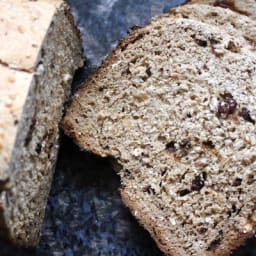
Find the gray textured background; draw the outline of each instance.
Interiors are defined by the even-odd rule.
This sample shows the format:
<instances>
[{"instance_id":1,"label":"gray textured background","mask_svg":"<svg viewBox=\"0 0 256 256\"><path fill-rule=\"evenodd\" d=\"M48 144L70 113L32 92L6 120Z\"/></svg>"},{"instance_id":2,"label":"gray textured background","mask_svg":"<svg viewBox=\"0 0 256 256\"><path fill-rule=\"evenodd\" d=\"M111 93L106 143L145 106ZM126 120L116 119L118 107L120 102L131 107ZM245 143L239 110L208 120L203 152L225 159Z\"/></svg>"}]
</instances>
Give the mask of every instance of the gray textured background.
<instances>
[{"instance_id":1,"label":"gray textured background","mask_svg":"<svg viewBox=\"0 0 256 256\"><path fill-rule=\"evenodd\" d=\"M0 241L0 256L24 255L83 256L156 256L162 255L146 231L142 229L121 202L118 192L120 182L118 177L111 168L107 160L101 159L82 151L67 138L63 137L57 168L47 206L45 219L43 224L41 240L39 246L35 250L29 249L15 248L3 241ZM125 36L132 25L145 25L151 17L166 11L170 8L184 1L157 0L68 0L72 8L77 23L81 29L87 62L87 67L77 72L73 87L77 86L82 80L89 76L94 69L100 64L105 55L109 52L110 48L115 46L119 38ZM237 250L236 255L256 256L255 240L251 239L246 246Z\"/></svg>"}]
</instances>

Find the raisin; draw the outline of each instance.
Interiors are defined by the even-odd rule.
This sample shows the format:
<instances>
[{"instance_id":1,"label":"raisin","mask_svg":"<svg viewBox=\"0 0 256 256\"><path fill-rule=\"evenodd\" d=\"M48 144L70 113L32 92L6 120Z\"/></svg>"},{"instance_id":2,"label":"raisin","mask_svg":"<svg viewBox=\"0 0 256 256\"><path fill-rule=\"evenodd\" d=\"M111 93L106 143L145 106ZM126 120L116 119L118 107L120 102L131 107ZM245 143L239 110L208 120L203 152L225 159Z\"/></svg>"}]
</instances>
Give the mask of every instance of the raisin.
<instances>
[{"instance_id":1,"label":"raisin","mask_svg":"<svg viewBox=\"0 0 256 256\"><path fill-rule=\"evenodd\" d=\"M221 95L221 99L219 103L218 102L218 107L217 116L222 118L226 118L230 115L234 113L236 111L237 103L233 97L230 93L223 93L225 94Z\"/></svg>"},{"instance_id":2,"label":"raisin","mask_svg":"<svg viewBox=\"0 0 256 256\"><path fill-rule=\"evenodd\" d=\"M204 141L203 144L204 146L208 148L213 149L215 148L215 146L211 140L206 140L208 141Z\"/></svg>"},{"instance_id":3,"label":"raisin","mask_svg":"<svg viewBox=\"0 0 256 256\"><path fill-rule=\"evenodd\" d=\"M149 66L146 70L146 74L148 75L149 78L152 74L150 69Z\"/></svg>"},{"instance_id":4,"label":"raisin","mask_svg":"<svg viewBox=\"0 0 256 256\"><path fill-rule=\"evenodd\" d=\"M241 208L237 208L233 203L232 208L232 213L239 214L241 210Z\"/></svg>"},{"instance_id":5,"label":"raisin","mask_svg":"<svg viewBox=\"0 0 256 256\"><path fill-rule=\"evenodd\" d=\"M207 45L207 41L205 40L197 39L196 41L198 45L202 47L206 47Z\"/></svg>"},{"instance_id":6,"label":"raisin","mask_svg":"<svg viewBox=\"0 0 256 256\"><path fill-rule=\"evenodd\" d=\"M235 205L233 203L232 207L232 211L233 213L237 211L237 209Z\"/></svg>"},{"instance_id":7,"label":"raisin","mask_svg":"<svg viewBox=\"0 0 256 256\"><path fill-rule=\"evenodd\" d=\"M222 240L223 240L223 232L221 231L219 231L219 234L216 239L213 240L209 245L207 249L209 251L213 251L217 249L220 245Z\"/></svg>"},{"instance_id":8,"label":"raisin","mask_svg":"<svg viewBox=\"0 0 256 256\"><path fill-rule=\"evenodd\" d=\"M207 231L207 229L203 227L202 226L199 230L199 233L202 234L206 233Z\"/></svg>"},{"instance_id":9,"label":"raisin","mask_svg":"<svg viewBox=\"0 0 256 256\"><path fill-rule=\"evenodd\" d=\"M170 152L175 152L176 150L175 143L177 142L174 141L172 141L166 144L166 150Z\"/></svg>"},{"instance_id":10,"label":"raisin","mask_svg":"<svg viewBox=\"0 0 256 256\"><path fill-rule=\"evenodd\" d=\"M239 114L244 120L253 123L251 124L255 124L255 120L252 119L250 115L250 111L246 108L242 108L242 109Z\"/></svg>"},{"instance_id":11,"label":"raisin","mask_svg":"<svg viewBox=\"0 0 256 256\"><path fill-rule=\"evenodd\" d=\"M233 182L232 186L240 186L242 182L242 179L240 178L236 178Z\"/></svg>"},{"instance_id":12,"label":"raisin","mask_svg":"<svg viewBox=\"0 0 256 256\"><path fill-rule=\"evenodd\" d=\"M195 177L193 181L192 180L191 190L194 191L199 191L203 188L206 177L206 173L205 172L200 174L196 176Z\"/></svg>"},{"instance_id":13,"label":"raisin","mask_svg":"<svg viewBox=\"0 0 256 256\"><path fill-rule=\"evenodd\" d=\"M161 176L164 176L167 172L167 170L165 170L161 172Z\"/></svg>"},{"instance_id":14,"label":"raisin","mask_svg":"<svg viewBox=\"0 0 256 256\"><path fill-rule=\"evenodd\" d=\"M39 142L36 146L35 150L37 154L40 154L42 149L42 146Z\"/></svg>"},{"instance_id":15,"label":"raisin","mask_svg":"<svg viewBox=\"0 0 256 256\"><path fill-rule=\"evenodd\" d=\"M184 196L190 193L190 190L186 189L178 191L178 193L180 196Z\"/></svg>"},{"instance_id":16,"label":"raisin","mask_svg":"<svg viewBox=\"0 0 256 256\"><path fill-rule=\"evenodd\" d=\"M238 210L237 207L233 204L232 203L232 207L230 211L228 211L228 216L231 217L232 215L232 214L236 213L236 214L240 212L239 208Z\"/></svg>"}]
</instances>

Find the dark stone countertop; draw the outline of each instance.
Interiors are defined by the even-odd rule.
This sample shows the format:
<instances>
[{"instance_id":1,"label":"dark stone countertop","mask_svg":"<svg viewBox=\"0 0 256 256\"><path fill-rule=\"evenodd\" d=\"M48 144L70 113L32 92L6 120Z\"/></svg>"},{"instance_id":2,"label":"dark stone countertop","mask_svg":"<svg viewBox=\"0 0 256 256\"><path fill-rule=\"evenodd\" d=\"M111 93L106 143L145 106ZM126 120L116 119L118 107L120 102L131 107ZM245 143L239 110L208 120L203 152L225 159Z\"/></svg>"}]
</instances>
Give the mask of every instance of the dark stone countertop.
<instances>
[{"instance_id":1,"label":"dark stone countertop","mask_svg":"<svg viewBox=\"0 0 256 256\"><path fill-rule=\"evenodd\" d=\"M6 256L30 255L69 256L158 256L162 255L149 235L136 221L122 203L118 193L119 179L112 169L108 161L82 151L76 146L64 135L62 142L55 175L46 210L45 218L42 229L41 241L36 249L20 249L13 247L4 241L0 241L0 256ZM111 48L115 46L119 38L125 36L132 25L145 25L152 16L159 14L184 1L180 0L80 0L68 0L82 33L87 63L86 68L80 70L75 77L74 87L91 74ZM251 239L246 245L238 250L234 255L239 256L256 256L256 239Z\"/></svg>"}]
</instances>

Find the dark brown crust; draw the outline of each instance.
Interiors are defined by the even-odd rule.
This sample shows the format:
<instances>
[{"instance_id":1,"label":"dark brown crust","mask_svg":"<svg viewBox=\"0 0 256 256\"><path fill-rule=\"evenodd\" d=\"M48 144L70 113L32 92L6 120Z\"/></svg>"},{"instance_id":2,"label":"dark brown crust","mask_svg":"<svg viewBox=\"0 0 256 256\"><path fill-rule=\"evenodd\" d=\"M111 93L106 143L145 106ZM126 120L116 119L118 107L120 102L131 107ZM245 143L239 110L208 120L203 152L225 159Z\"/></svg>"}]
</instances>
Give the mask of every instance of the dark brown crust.
<instances>
[{"instance_id":1,"label":"dark brown crust","mask_svg":"<svg viewBox=\"0 0 256 256\"><path fill-rule=\"evenodd\" d=\"M158 247L167 255L171 256L173 255L178 256L182 256L186 255L185 251L181 248L180 247L180 251L175 244L175 238L174 240L173 238L171 242L167 240L165 235L163 231L158 227L158 225L155 220L151 218L151 217L148 213L136 199L132 199L125 190L126 189L120 189L121 198L125 205L129 208L132 213L143 227L148 230L148 231L152 237L156 242ZM176 244L181 244L178 240Z\"/></svg>"},{"instance_id":2,"label":"dark brown crust","mask_svg":"<svg viewBox=\"0 0 256 256\"><path fill-rule=\"evenodd\" d=\"M167 240L163 230L160 229L156 222L142 206L139 202L129 196L123 188L120 192L124 204L130 209L132 213L144 228L147 229L152 237L156 242L158 246L166 255L185 256L186 252L181 248L176 247L181 243L173 238L171 242ZM95 86L96 83L106 71L105 69L110 65L114 64L118 56L118 52L125 49L135 41L140 39L141 35L148 33L148 26L152 23L149 23L143 27L139 27L134 30L126 37L119 40L119 43L116 48L112 49L109 54L97 70L79 89L77 93L78 94L85 90L89 89ZM239 233L235 231L230 231L224 238L220 247L213 252L207 251L204 255L211 256L225 256L230 255L230 252L234 250L245 242L249 238L253 236L253 232L247 233ZM82 147L94 153L103 156L107 156L103 151L99 151L89 135L83 134L78 135L76 131L72 127L73 120L71 115L66 115L62 123L62 126L65 133L73 138L76 143ZM171 15L171 10L170 12L159 16L156 20L160 19L164 16ZM75 97L71 100L75 102ZM185 3L192 2L190 0ZM199 0L198 2L203 2Z\"/></svg>"},{"instance_id":3,"label":"dark brown crust","mask_svg":"<svg viewBox=\"0 0 256 256\"><path fill-rule=\"evenodd\" d=\"M230 254L230 252L234 251L237 248L245 243L247 239L251 238L254 234L254 232L253 231L245 233L240 232L240 233L231 230L231 231L226 234L225 235L221 246L215 251L211 254L208 255L221 256L231 255Z\"/></svg>"}]
</instances>

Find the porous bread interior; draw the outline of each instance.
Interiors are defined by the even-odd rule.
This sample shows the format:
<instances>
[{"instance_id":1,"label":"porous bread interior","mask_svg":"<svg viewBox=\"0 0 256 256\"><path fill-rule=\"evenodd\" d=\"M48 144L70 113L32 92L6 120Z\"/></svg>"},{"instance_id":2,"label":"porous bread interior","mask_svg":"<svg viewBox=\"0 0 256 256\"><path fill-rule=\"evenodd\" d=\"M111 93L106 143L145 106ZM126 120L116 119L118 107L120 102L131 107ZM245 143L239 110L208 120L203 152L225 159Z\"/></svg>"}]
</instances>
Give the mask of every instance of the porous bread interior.
<instances>
[{"instance_id":1,"label":"porous bread interior","mask_svg":"<svg viewBox=\"0 0 256 256\"><path fill-rule=\"evenodd\" d=\"M171 253L175 255L228 255L230 251L243 242L244 237L253 235L255 227L255 193L256 141L254 120L256 120L255 90L256 74L256 55L252 44L245 39L240 32L232 35L220 28L189 19L173 19L168 16L164 16L145 28L135 32L129 44L123 44L115 51L95 76L78 91L64 120L64 129L83 147L101 155L115 157L123 167L120 173L122 180L123 190L135 201L145 209L145 215L155 220L159 232L163 231ZM236 111L224 118L218 115L218 108L224 96L230 94L237 104ZM246 109L250 114L250 119L240 116L242 109ZM145 225L156 240L160 239L149 226ZM234 244L227 235L231 232L235 234L231 238L239 242ZM137 209L133 208L134 216Z\"/></svg>"},{"instance_id":2,"label":"porous bread interior","mask_svg":"<svg viewBox=\"0 0 256 256\"><path fill-rule=\"evenodd\" d=\"M71 80L76 67L80 66L82 62L81 58L82 54L80 44L80 40L73 24L64 7L58 9L54 16L42 46L39 57L40 61L35 70L34 75L19 124L16 139L9 166L10 184L9 190L2 192L2 199L6 205L5 214L8 213L10 219L8 224L11 232L11 239L17 244L29 246L35 246L38 242L41 224L44 216L44 211L51 183L55 162L57 157L59 133L58 125L63 113L64 102L69 94Z\"/></svg>"}]
</instances>

